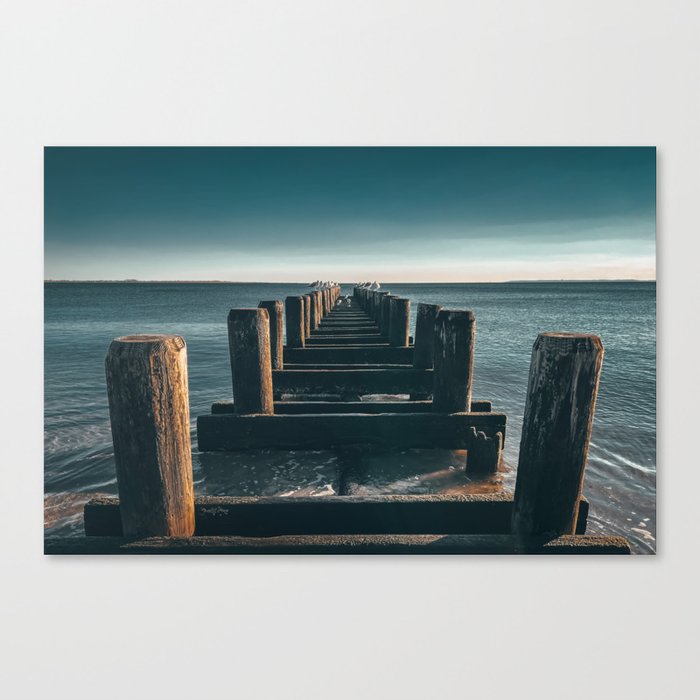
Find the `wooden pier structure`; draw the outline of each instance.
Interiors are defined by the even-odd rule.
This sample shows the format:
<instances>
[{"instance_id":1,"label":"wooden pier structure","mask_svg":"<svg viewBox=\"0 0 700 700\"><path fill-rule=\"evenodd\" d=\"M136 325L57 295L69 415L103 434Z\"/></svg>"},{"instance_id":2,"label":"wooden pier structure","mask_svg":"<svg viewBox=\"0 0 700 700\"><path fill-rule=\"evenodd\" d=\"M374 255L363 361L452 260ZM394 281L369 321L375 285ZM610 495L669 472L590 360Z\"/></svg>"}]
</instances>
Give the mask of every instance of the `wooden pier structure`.
<instances>
[{"instance_id":1,"label":"wooden pier structure","mask_svg":"<svg viewBox=\"0 0 700 700\"><path fill-rule=\"evenodd\" d=\"M590 335L543 333L534 341L515 492L484 495L339 495L309 498L269 497L197 497L193 489L185 342L180 336L130 336L114 340L106 356L107 384L120 498L93 498L84 508L85 538L45 538L45 553L163 553L500 553L630 553L625 538L585 535L589 510L582 489L603 351L599 338ZM359 444L387 448L442 448L466 450L465 471L490 475L499 469L506 432L506 415L493 410L490 400L471 396L477 321L472 312L418 304L414 337L410 336L410 300L357 285L351 296L343 297L339 286L329 286L281 300L262 300L257 308L230 310L228 324L233 400L214 400L210 414L197 417L196 440L201 453L255 449L341 449ZM362 400L371 395L406 396L402 399Z\"/></svg>"}]
</instances>

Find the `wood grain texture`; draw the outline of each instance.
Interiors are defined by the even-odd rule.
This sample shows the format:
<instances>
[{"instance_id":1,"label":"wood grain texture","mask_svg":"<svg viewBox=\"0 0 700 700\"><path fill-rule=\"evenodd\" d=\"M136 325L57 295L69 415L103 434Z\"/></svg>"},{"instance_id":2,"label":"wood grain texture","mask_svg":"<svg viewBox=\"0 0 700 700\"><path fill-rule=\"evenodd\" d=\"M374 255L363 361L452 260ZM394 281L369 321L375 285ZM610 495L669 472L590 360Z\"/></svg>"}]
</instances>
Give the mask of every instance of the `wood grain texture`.
<instances>
[{"instance_id":1,"label":"wood grain texture","mask_svg":"<svg viewBox=\"0 0 700 700\"><path fill-rule=\"evenodd\" d=\"M261 301L258 306L267 310L269 318L270 330L271 365L273 369L283 369L284 326L283 311L283 302L280 300L272 300L270 301Z\"/></svg>"},{"instance_id":2,"label":"wood grain texture","mask_svg":"<svg viewBox=\"0 0 700 700\"><path fill-rule=\"evenodd\" d=\"M121 517L124 532L128 535L190 536L194 531L194 508L189 416L187 361L186 344L179 335L137 335L117 338L110 345L105 362L107 389L119 495L122 504Z\"/></svg>"},{"instance_id":3,"label":"wood grain texture","mask_svg":"<svg viewBox=\"0 0 700 700\"><path fill-rule=\"evenodd\" d=\"M229 349L232 375L234 407L237 414L252 414L256 413L271 414L273 410L273 404L269 317L266 308L255 309L232 309L228 316L228 327Z\"/></svg>"},{"instance_id":4,"label":"wood grain texture","mask_svg":"<svg viewBox=\"0 0 700 700\"><path fill-rule=\"evenodd\" d=\"M464 411L471 402L473 365L476 330L476 322L473 312L462 310L442 310L438 312L435 322L433 361L434 370L433 399L433 411L450 413Z\"/></svg>"},{"instance_id":5,"label":"wood grain texture","mask_svg":"<svg viewBox=\"0 0 700 700\"><path fill-rule=\"evenodd\" d=\"M543 333L538 335L532 353L516 483L513 532L521 535L540 534L567 534L573 531L583 482L603 355L603 346L598 336L560 333Z\"/></svg>"},{"instance_id":6,"label":"wood grain texture","mask_svg":"<svg viewBox=\"0 0 700 700\"><path fill-rule=\"evenodd\" d=\"M415 343L413 365L415 368L432 369L434 365L434 350L435 324L438 312L443 308L439 305L419 303L417 309L416 320Z\"/></svg>"}]
</instances>

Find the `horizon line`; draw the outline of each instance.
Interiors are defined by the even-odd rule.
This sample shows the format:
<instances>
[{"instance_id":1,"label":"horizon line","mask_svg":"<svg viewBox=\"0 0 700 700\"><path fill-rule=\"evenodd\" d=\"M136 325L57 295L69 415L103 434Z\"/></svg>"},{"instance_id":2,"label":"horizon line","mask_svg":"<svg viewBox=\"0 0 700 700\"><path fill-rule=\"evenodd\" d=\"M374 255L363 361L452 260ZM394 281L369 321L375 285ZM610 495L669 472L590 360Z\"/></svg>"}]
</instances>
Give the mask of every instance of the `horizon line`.
<instances>
[{"instance_id":1,"label":"horizon line","mask_svg":"<svg viewBox=\"0 0 700 700\"><path fill-rule=\"evenodd\" d=\"M191 284L304 284L311 286L304 282L282 280L278 281L269 281L209 280L165 279L146 279L127 278L123 279L43 279L44 283L100 283L147 284L168 283ZM570 282L589 283L612 282L657 282L656 278L556 278L470 281L444 281L440 280L416 282L398 281L386 282L382 284L501 284L526 283L565 283ZM341 282L340 285L356 286L355 282Z\"/></svg>"}]
</instances>

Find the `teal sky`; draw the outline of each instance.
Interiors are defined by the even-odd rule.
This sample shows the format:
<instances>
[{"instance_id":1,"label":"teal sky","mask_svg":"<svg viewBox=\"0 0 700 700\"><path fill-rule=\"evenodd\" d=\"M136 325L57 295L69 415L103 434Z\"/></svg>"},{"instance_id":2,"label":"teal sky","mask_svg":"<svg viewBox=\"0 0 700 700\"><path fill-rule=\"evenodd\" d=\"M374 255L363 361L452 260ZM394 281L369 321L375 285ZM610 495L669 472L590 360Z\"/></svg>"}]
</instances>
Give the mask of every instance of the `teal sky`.
<instances>
[{"instance_id":1,"label":"teal sky","mask_svg":"<svg viewBox=\"0 0 700 700\"><path fill-rule=\"evenodd\" d=\"M171 279L253 281L310 281L314 279L401 281L499 281L515 279L655 279L655 148L74 148L45 148L45 279Z\"/></svg>"}]
</instances>

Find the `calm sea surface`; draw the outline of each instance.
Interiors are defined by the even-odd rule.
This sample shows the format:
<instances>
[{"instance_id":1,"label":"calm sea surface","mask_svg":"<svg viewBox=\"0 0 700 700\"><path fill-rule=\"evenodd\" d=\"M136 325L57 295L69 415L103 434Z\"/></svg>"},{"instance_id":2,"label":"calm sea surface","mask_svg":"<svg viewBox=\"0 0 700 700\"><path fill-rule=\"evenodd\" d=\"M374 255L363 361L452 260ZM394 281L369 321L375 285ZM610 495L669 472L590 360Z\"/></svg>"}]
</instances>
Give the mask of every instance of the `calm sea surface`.
<instances>
[{"instance_id":1,"label":"calm sea surface","mask_svg":"<svg viewBox=\"0 0 700 700\"><path fill-rule=\"evenodd\" d=\"M477 336L474 375L474 398L492 400L494 410L507 413L508 425L503 472L485 481L473 481L463 472L464 452L409 450L393 453L360 453L263 451L234 454L199 454L193 437L196 493L212 495L330 495L336 493L371 493L482 492L513 488L532 344L540 331L590 332L601 336L605 353L584 491L591 504L589 533L624 534L639 554L655 551L656 400L655 383L655 283L386 284L387 291L412 299L412 333L417 302L437 303L450 308L472 308L476 314ZM225 318L230 308L256 306L261 299L279 299L308 290L296 284L178 284L46 283L45 294L45 527L54 534L82 535L82 504L94 493L117 494L104 375L104 356L113 337L137 333L177 333L187 341L192 427L198 414L209 412L212 401L232 398ZM351 293L352 285L346 284L342 293Z\"/></svg>"}]
</instances>

